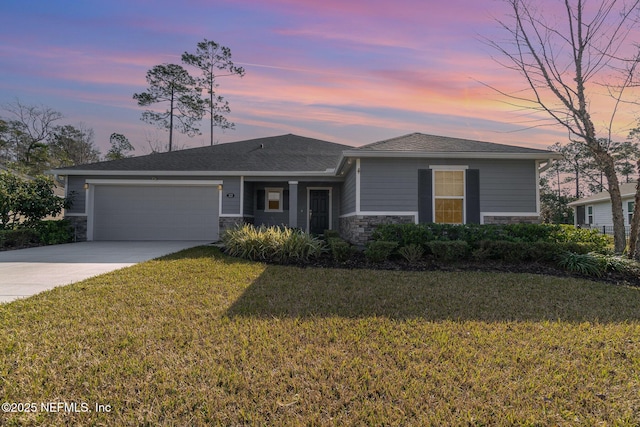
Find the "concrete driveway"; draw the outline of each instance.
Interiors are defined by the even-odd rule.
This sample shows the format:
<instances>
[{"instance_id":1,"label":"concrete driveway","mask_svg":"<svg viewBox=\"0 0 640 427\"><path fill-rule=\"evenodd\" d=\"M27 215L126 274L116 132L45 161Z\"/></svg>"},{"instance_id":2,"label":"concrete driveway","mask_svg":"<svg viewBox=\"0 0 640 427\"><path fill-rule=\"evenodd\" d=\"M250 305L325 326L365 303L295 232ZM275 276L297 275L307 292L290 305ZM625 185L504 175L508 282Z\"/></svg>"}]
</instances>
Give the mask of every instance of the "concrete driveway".
<instances>
[{"instance_id":1,"label":"concrete driveway","mask_svg":"<svg viewBox=\"0 0 640 427\"><path fill-rule=\"evenodd\" d=\"M94 276L182 250L188 248L209 243L194 241L146 241L142 242L107 241L103 242L83 242L0 252L0 304L30 296L57 286L66 285Z\"/></svg>"}]
</instances>

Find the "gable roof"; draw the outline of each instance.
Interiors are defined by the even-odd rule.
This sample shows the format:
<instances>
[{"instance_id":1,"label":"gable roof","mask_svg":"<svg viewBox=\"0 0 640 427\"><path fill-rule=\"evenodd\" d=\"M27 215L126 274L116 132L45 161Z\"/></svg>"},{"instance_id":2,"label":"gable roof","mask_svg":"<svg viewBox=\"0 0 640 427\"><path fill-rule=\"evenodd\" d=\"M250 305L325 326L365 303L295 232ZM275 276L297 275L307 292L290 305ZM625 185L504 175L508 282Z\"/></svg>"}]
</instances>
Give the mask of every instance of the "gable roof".
<instances>
[{"instance_id":1,"label":"gable roof","mask_svg":"<svg viewBox=\"0 0 640 427\"><path fill-rule=\"evenodd\" d=\"M475 158L547 160L561 158L559 154L544 150L478 141L416 133L402 136L357 147L289 134L162 153L153 154L55 169L48 172L57 175L122 175L141 176L154 174L203 176L226 175L269 176L289 175L312 176L335 176L343 167L347 157L382 157L389 158L410 157L433 158Z\"/></svg>"},{"instance_id":2,"label":"gable roof","mask_svg":"<svg viewBox=\"0 0 640 427\"><path fill-rule=\"evenodd\" d=\"M579 199L567 204L571 207L585 205L593 203L604 202L610 202L610 195L608 191L603 191L584 198ZM636 182L629 182L620 184L620 189L622 199L630 198L634 198L636 191Z\"/></svg>"},{"instance_id":3,"label":"gable roof","mask_svg":"<svg viewBox=\"0 0 640 427\"><path fill-rule=\"evenodd\" d=\"M233 172L240 173L279 172L334 173L334 169L343 151L353 147L295 135L289 134L279 136L269 137L154 154L56 169L50 172L60 175L75 175L135 172L141 173L157 171L180 172L207 172Z\"/></svg>"},{"instance_id":4,"label":"gable roof","mask_svg":"<svg viewBox=\"0 0 640 427\"><path fill-rule=\"evenodd\" d=\"M352 150L348 154L370 155L377 153L382 156L392 153L401 154L415 153L428 157L451 156L452 152L456 158L470 153L483 155L487 157L522 157L543 159L556 158L556 153L545 150L479 141L418 133L412 133L362 146Z\"/></svg>"}]
</instances>

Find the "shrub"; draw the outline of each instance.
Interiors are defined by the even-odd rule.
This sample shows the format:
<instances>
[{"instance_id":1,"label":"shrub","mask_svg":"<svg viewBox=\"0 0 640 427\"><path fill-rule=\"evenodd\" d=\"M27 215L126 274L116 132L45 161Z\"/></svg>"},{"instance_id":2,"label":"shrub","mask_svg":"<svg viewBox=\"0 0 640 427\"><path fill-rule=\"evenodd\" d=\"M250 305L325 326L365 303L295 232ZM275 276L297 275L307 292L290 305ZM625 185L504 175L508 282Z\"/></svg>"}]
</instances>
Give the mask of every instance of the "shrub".
<instances>
[{"instance_id":1,"label":"shrub","mask_svg":"<svg viewBox=\"0 0 640 427\"><path fill-rule=\"evenodd\" d=\"M522 260L541 262L552 262L557 260L559 256L567 252L563 245L555 243L542 241L537 241L539 242L526 243L523 249L525 258Z\"/></svg>"},{"instance_id":2,"label":"shrub","mask_svg":"<svg viewBox=\"0 0 640 427\"><path fill-rule=\"evenodd\" d=\"M8 230L0 230L0 248L8 249L9 248L19 248L39 243L37 232L33 229L21 228L22 229Z\"/></svg>"},{"instance_id":3,"label":"shrub","mask_svg":"<svg viewBox=\"0 0 640 427\"><path fill-rule=\"evenodd\" d=\"M422 246L415 244L409 244L411 245L401 247L398 251L400 255L406 259L410 263L414 263L421 259L425 251Z\"/></svg>"},{"instance_id":4,"label":"shrub","mask_svg":"<svg viewBox=\"0 0 640 427\"><path fill-rule=\"evenodd\" d=\"M586 275L600 277L604 274L606 266L596 257L592 254L578 254L570 252L567 252L561 256L558 262L559 266L569 271Z\"/></svg>"},{"instance_id":5,"label":"shrub","mask_svg":"<svg viewBox=\"0 0 640 427\"><path fill-rule=\"evenodd\" d=\"M473 257L477 260L501 260L509 262L518 262L533 261L537 262L546 261L554 261L559 256L567 251L563 245L554 243L540 241L536 242L489 241L483 241L478 244L477 249L473 251Z\"/></svg>"},{"instance_id":6,"label":"shrub","mask_svg":"<svg viewBox=\"0 0 640 427\"><path fill-rule=\"evenodd\" d=\"M494 225L466 224L462 225L442 224L385 224L377 226L372 236L374 240L397 241L402 247L412 243L421 244L434 240L448 241L453 240L463 240L471 244L481 241L490 240L495 241L532 242L540 241L553 242L568 242L591 243L605 247L611 243L611 237L600 234L596 229L581 229L568 225L540 224L516 224Z\"/></svg>"},{"instance_id":7,"label":"shrub","mask_svg":"<svg viewBox=\"0 0 640 427\"><path fill-rule=\"evenodd\" d=\"M319 239L299 230L285 227L256 227L250 224L244 224L228 230L223 234L222 238L227 254L251 260L260 260L280 262L291 260L307 260L320 255L324 250L324 242Z\"/></svg>"},{"instance_id":8,"label":"shrub","mask_svg":"<svg viewBox=\"0 0 640 427\"><path fill-rule=\"evenodd\" d=\"M387 260L395 249L397 248L398 244L397 242L383 241L373 241L368 244L364 252L366 258L370 261L378 263Z\"/></svg>"},{"instance_id":9,"label":"shrub","mask_svg":"<svg viewBox=\"0 0 640 427\"><path fill-rule=\"evenodd\" d=\"M332 256L336 261L340 262L344 262L350 259L356 249L343 239L336 237L327 239Z\"/></svg>"},{"instance_id":10,"label":"shrub","mask_svg":"<svg viewBox=\"0 0 640 427\"><path fill-rule=\"evenodd\" d=\"M452 241L434 241L427 243L429 249L436 259L447 262L452 262L466 259L468 256L470 248L468 242L461 240L456 240Z\"/></svg>"},{"instance_id":11,"label":"shrub","mask_svg":"<svg viewBox=\"0 0 640 427\"><path fill-rule=\"evenodd\" d=\"M593 249L593 245L588 243L574 242L560 242L555 245L560 249L562 253L567 252L571 252L579 254L586 254L592 252L598 252Z\"/></svg>"},{"instance_id":12,"label":"shrub","mask_svg":"<svg viewBox=\"0 0 640 427\"><path fill-rule=\"evenodd\" d=\"M559 229L552 237L556 242L565 243L579 243L589 248L589 251L604 253L608 252L613 246L613 237L601 233L595 229L583 229L568 225L563 225L558 227Z\"/></svg>"},{"instance_id":13,"label":"shrub","mask_svg":"<svg viewBox=\"0 0 640 427\"><path fill-rule=\"evenodd\" d=\"M64 243L70 243L73 239L73 230L69 220L53 220L51 221L40 221L35 227L40 243L47 245L59 244Z\"/></svg>"},{"instance_id":14,"label":"shrub","mask_svg":"<svg viewBox=\"0 0 640 427\"><path fill-rule=\"evenodd\" d=\"M566 251L582 254L592 252L607 253L612 246L611 236L601 235L597 230L579 229L569 225L534 224L481 225L477 224L454 225L448 224L385 224L377 227L373 235L374 240L394 241L401 247L416 245L428 249L431 242L440 241L466 241L474 250L473 255L477 260L488 259L504 260L509 262L530 261L554 261Z\"/></svg>"},{"instance_id":15,"label":"shrub","mask_svg":"<svg viewBox=\"0 0 640 427\"><path fill-rule=\"evenodd\" d=\"M7 171L1 171L0 176L0 228L16 228L22 225L33 226L41 219L50 215L54 216L60 213L64 207L68 207L71 201L59 198L54 193L53 189L55 185L52 178L41 175L28 180Z\"/></svg>"},{"instance_id":16,"label":"shrub","mask_svg":"<svg viewBox=\"0 0 640 427\"><path fill-rule=\"evenodd\" d=\"M280 247L279 259L276 259L277 261L300 260L306 261L321 254L324 248L324 243L320 240L306 233L299 230L286 229L282 231L282 236L279 242L277 243Z\"/></svg>"},{"instance_id":17,"label":"shrub","mask_svg":"<svg viewBox=\"0 0 640 427\"><path fill-rule=\"evenodd\" d=\"M413 244L423 246L429 241L434 240L435 236L429 228L421 225L411 224L385 224L377 226L372 235L373 241L390 241L395 242L401 247L407 246Z\"/></svg>"},{"instance_id":18,"label":"shrub","mask_svg":"<svg viewBox=\"0 0 640 427\"><path fill-rule=\"evenodd\" d=\"M549 224L536 224L521 223L517 224L508 224L501 226L504 230L504 232L510 241L519 242L537 242L539 241L552 242L553 240L552 236L560 230L559 225Z\"/></svg>"},{"instance_id":19,"label":"shrub","mask_svg":"<svg viewBox=\"0 0 640 427\"><path fill-rule=\"evenodd\" d=\"M602 268L606 271L628 274L640 274L640 263L622 256L606 255L595 253L589 254L596 259L600 264Z\"/></svg>"},{"instance_id":20,"label":"shrub","mask_svg":"<svg viewBox=\"0 0 640 427\"><path fill-rule=\"evenodd\" d=\"M474 259L482 261L485 260L497 260L514 261L519 260L519 251L515 248L518 244L514 242L506 241L494 241L488 240L479 242L477 249L473 251L472 255Z\"/></svg>"},{"instance_id":21,"label":"shrub","mask_svg":"<svg viewBox=\"0 0 640 427\"><path fill-rule=\"evenodd\" d=\"M563 231L558 225L538 224L519 224L497 225L466 224L462 225L444 224L385 224L377 227L372 236L374 240L396 241L400 246L407 246L413 244L424 246L431 241L445 241L462 240L475 247L481 241L508 241L517 242L556 241L555 235Z\"/></svg>"},{"instance_id":22,"label":"shrub","mask_svg":"<svg viewBox=\"0 0 640 427\"><path fill-rule=\"evenodd\" d=\"M336 230L324 230L323 236L326 241L328 241L333 238L340 238L340 235L338 231Z\"/></svg>"}]
</instances>

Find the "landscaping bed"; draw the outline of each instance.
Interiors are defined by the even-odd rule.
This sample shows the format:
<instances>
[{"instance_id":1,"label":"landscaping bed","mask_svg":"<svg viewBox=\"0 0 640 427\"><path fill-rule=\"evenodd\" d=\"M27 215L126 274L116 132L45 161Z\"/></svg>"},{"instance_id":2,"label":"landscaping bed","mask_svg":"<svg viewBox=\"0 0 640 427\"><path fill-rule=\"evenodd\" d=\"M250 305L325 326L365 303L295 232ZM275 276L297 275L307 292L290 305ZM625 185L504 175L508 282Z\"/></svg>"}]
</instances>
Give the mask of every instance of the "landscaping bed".
<instances>
[{"instance_id":1,"label":"landscaping bed","mask_svg":"<svg viewBox=\"0 0 640 427\"><path fill-rule=\"evenodd\" d=\"M290 265L305 268L311 267L320 268L347 269L363 269L409 271L442 271L446 272L463 271L521 273L540 274L561 277L573 277L599 281L615 284L635 286L640 287L640 276L632 273L610 272L605 272L602 276L598 277L568 271L549 263L527 262L512 263L494 260L477 261L467 260L455 262L441 262L434 259L423 259L419 261L409 262L403 259L394 258L379 262L370 262L361 251L355 251L347 261L337 261L329 254L324 254L316 258L307 261L299 260L292 260L285 262L268 262L273 264Z\"/></svg>"},{"instance_id":2,"label":"landscaping bed","mask_svg":"<svg viewBox=\"0 0 640 427\"><path fill-rule=\"evenodd\" d=\"M640 263L611 255L612 239L595 231L579 229L569 226L529 224L518 224L499 226L426 224L389 224L379 226L366 248L357 248L342 239L336 231L327 230L323 236L312 236L301 231L284 227L259 227L244 225L228 231L223 237L227 253L233 256L275 264L325 268L424 271L474 271L531 273L563 277L578 277L618 284L640 286Z\"/></svg>"}]
</instances>

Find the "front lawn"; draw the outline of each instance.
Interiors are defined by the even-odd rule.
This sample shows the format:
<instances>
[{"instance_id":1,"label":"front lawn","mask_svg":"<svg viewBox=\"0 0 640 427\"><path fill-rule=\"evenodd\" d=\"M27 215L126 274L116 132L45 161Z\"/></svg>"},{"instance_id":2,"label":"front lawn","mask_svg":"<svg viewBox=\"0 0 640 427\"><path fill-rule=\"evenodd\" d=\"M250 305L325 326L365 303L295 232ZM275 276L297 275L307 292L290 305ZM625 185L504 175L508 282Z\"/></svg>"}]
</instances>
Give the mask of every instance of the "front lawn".
<instances>
[{"instance_id":1,"label":"front lawn","mask_svg":"<svg viewBox=\"0 0 640 427\"><path fill-rule=\"evenodd\" d=\"M0 402L36 404L36 411L0 412L0 425L416 425L608 425L637 426L640 418L640 289L575 279L522 274L470 272L413 272L322 269L267 265L225 257L212 247L198 247L0 307Z\"/></svg>"}]
</instances>

